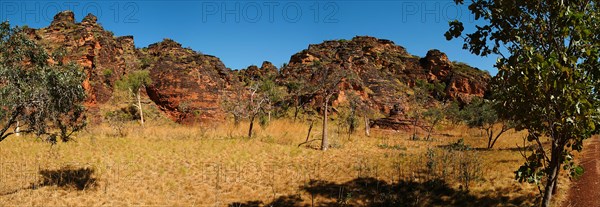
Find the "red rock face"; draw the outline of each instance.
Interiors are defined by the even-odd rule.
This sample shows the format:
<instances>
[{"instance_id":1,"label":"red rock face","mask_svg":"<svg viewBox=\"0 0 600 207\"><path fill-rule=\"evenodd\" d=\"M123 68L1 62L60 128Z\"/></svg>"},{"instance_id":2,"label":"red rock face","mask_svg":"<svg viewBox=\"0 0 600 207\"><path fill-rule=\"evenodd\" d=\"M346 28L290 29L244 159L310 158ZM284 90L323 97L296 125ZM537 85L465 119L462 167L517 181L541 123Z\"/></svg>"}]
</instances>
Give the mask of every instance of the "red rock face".
<instances>
[{"instance_id":1,"label":"red rock face","mask_svg":"<svg viewBox=\"0 0 600 207\"><path fill-rule=\"evenodd\" d=\"M264 61L261 66L260 68L254 65L249 66L248 68L237 71L237 76L239 81L243 82L247 82L251 80L253 81L257 81L261 79L261 78L274 77L278 76L278 68L271 63L272 62Z\"/></svg>"},{"instance_id":2,"label":"red rock face","mask_svg":"<svg viewBox=\"0 0 600 207\"><path fill-rule=\"evenodd\" d=\"M430 50L425 57L422 59L421 64L424 70L430 74L429 81L442 80L447 80L448 76L452 71L453 65L452 63L445 54L438 50Z\"/></svg>"},{"instance_id":3,"label":"red rock face","mask_svg":"<svg viewBox=\"0 0 600 207\"><path fill-rule=\"evenodd\" d=\"M133 37L123 37L117 38L113 36L112 32L105 31L100 25L96 23L96 17L90 14L83 19L81 23L76 23L73 12L69 11L65 11L56 15L49 27L38 29L30 33L31 36L47 49L49 54L55 54L62 59L50 61L55 63L60 62L67 64L72 61L82 67L87 75L86 81L82 84L87 94L86 106L91 107L95 107L99 104L107 102L112 95L113 87L116 80L126 73L126 71L139 67L135 55L135 48L133 44Z\"/></svg>"},{"instance_id":4,"label":"red rock face","mask_svg":"<svg viewBox=\"0 0 600 207\"><path fill-rule=\"evenodd\" d=\"M317 45L311 45L306 49L292 56L288 65L282 69L280 80L283 81L300 76L313 76L307 72L313 63L318 61L324 64L334 63L339 64L341 68L349 70L358 74L361 84L348 86L341 84L347 89L353 89L374 109L388 115L393 105L406 105L409 90L414 87L417 80L423 80L430 83L440 83L446 85L446 96L441 98L468 102L473 95L482 97L487 89L487 83L490 79L489 74L464 64L456 65L450 61L446 55L438 50L430 50L423 59L409 54L403 47L396 45L391 41L359 36L351 40L327 41ZM335 100L334 103L343 102L344 96L340 96L341 100Z\"/></svg>"},{"instance_id":5,"label":"red rock face","mask_svg":"<svg viewBox=\"0 0 600 207\"><path fill-rule=\"evenodd\" d=\"M150 74L153 84L147 88L147 92L150 98L173 120L179 123L190 124L207 121L223 120L225 115L221 108L221 101L220 97L223 90L230 89L231 73L218 58L211 56L199 54L189 49L182 48L181 45L171 40L165 40L162 42L151 45L143 52L145 60L151 63L149 66Z\"/></svg>"},{"instance_id":6,"label":"red rock face","mask_svg":"<svg viewBox=\"0 0 600 207\"><path fill-rule=\"evenodd\" d=\"M29 35L47 49L49 54L55 54L50 61L55 64L73 62L79 65L87 73L87 78L82 84L88 95L86 105L93 108L105 103L112 97L115 82L132 70L149 69L153 84L146 89L148 95L165 114L176 122L190 124L210 120L223 120L225 113L221 107L222 94L232 94L231 91L241 90L241 83L258 80L267 76L276 77L278 85L296 77L315 77L319 74L310 74L310 68L316 62L355 74L359 80L357 84L346 82L340 85L340 89L350 89L373 109L387 115L395 105L405 106L410 92L418 79L431 83L444 83L446 97L436 97L440 99L449 99L467 102L474 96L483 96L487 90L488 74L461 63L452 63L445 54L437 50L430 50L424 58L411 55L405 49L391 41L369 37L356 37L350 40L326 41L320 44L309 45L307 49L291 56L289 64L278 71L274 65L265 61L260 68L252 65L246 69L234 72L229 69L216 57L200 54L190 49L185 49L171 39L136 50L132 36L116 37L111 32L106 31L98 24L95 16L89 15L77 24L73 12L67 11L56 15L53 22L46 28L26 30ZM335 105L347 101L349 93L341 93L331 101ZM317 103L322 97L317 93L308 100Z\"/></svg>"},{"instance_id":7,"label":"red rock face","mask_svg":"<svg viewBox=\"0 0 600 207\"><path fill-rule=\"evenodd\" d=\"M449 84L446 88L447 95L453 99L457 100L462 103L469 103L473 97L477 96L478 97L483 97L488 89L487 84L491 78L487 77L482 77L479 79L471 78L464 76L461 74L453 74L450 80Z\"/></svg>"}]
</instances>

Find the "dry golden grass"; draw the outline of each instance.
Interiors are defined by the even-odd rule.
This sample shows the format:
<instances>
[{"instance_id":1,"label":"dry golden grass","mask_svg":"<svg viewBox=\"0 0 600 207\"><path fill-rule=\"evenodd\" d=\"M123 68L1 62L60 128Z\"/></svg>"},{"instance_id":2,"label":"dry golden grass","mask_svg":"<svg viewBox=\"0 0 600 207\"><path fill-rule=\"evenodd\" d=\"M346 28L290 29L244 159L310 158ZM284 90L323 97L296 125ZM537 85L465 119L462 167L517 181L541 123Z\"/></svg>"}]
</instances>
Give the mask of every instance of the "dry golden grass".
<instances>
[{"instance_id":1,"label":"dry golden grass","mask_svg":"<svg viewBox=\"0 0 600 207\"><path fill-rule=\"evenodd\" d=\"M439 130L433 141L410 141L408 133L373 130L371 137L364 137L362 130L351 136L339 132L333 123L330 134L334 147L325 153L314 149L320 142L313 142L307 146L296 146L305 140L309 124L280 119L264 129L256 126L255 139L246 139L247 122L237 127L222 122L200 127L189 127L166 123L157 124L150 122L143 128L131 122L127 137L115 137L111 128L105 125L91 127L78 135L76 141L52 146L29 136L11 137L0 143L0 206L128 206L132 205L157 206L220 206L269 205L281 206L342 205L364 206L387 199L384 195L391 195L395 192L408 192L413 194L400 201L410 201L409 206L531 206L538 193L534 185L516 183L513 172L524 162L518 151L514 150L517 143L521 144L523 134L510 132L499 140L494 150L472 150L467 156L479 157L483 178L471 183L470 192L462 191L462 183L453 178L432 182L439 177L425 173L428 148L442 154L447 151L439 147L464 139L466 144L476 148L485 146L487 140L477 136L480 132L462 126ZM320 126L315 124L311 138L319 138ZM89 180L75 179L83 172L89 172ZM54 177L43 176L41 172L54 173ZM446 166L441 161L438 166Z\"/></svg>"}]
</instances>

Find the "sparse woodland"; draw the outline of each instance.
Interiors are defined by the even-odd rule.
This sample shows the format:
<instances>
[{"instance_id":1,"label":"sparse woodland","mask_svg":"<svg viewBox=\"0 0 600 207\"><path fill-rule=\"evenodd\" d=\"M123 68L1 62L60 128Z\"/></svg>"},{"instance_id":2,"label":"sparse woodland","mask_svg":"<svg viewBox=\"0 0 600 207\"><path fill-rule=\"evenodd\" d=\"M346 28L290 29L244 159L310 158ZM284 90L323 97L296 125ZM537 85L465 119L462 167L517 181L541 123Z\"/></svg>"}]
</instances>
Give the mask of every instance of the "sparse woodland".
<instances>
[{"instance_id":1,"label":"sparse woodland","mask_svg":"<svg viewBox=\"0 0 600 207\"><path fill-rule=\"evenodd\" d=\"M452 62L440 50L431 50L423 57L417 57L390 41L366 36L345 40L333 40L314 45L292 56L290 62L278 68L269 62L239 70L230 70L216 57L193 51L170 39L142 48L134 48L132 37L115 37L100 26L93 15L76 24L73 12L60 12L48 28L13 27L7 22L0 24L0 205L89 206L110 205L197 206L559 206L566 200L570 181L583 173L577 157L596 131L598 113L597 74L600 39L593 32L599 22L597 2L577 1L546 3L513 2L519 9L509 11L504 1L472 1L470 11L490 24L468 33L459 21L451 22L446 39L464 39L466 49L477 55L499 54L498 74L493 77L488 73L460 62ZM58 32L74 39L50 38ZM104 46L96 49L85 48L93 42ZM72 44L79 39L90 44Z\"/></svg>"}]
</instances>

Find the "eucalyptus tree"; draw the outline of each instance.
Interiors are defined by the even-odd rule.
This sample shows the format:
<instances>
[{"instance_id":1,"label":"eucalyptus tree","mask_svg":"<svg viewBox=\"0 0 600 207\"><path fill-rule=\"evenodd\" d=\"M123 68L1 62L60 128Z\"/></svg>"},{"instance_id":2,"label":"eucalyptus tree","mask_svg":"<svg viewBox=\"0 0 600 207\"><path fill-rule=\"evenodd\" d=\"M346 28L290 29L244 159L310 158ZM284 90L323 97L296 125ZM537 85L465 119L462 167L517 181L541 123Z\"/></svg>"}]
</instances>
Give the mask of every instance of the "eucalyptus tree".
<instances>
[{"instance_id":1,"label":"eucalyptus tree","mask_svg":"<svg viewBox=\"0 0 600 207\"><path fill-rule=\"evenodd\" d=\"M21 133L33 133L38 136L46 136L46 140L54 144L59 136L62 141L69 141L73 133L82 129L85 125L85 109L82 104L85 98L85 92L82 86L85 75L80 69L73 64L64 64L60 61L50 64L51 56L47 54L43 48L31 40L25 33L23 28L13 27L7 22L2 22L0 28L0 141L4 140L11 135Z\"/></svg>"},{"instance_id":2,"label":"eucalyptus tree","mask_svg":"<svg viewBox=\"0 0 600 207\"><path fill-rule=\"evenodd\" d=\"M123 90L128 90L133 98L134 96L136 102L135 106L136 106L139 112L140 116L140 124L143 126L145 122L144 119L142 104L141 99L141 90L145 88L152 83L150 76L149 70L139 70L130 73L117 82L117 87Z\"/></svg>"},{"instance_id":3,"label":"eucalyptus tree","mask_svg":"<svg viewBox=\"0 0 600 207\"><path fill-rule=\"evenodd\" d=\"M528 130L528 140L537 144L537 149L531 152L526 161L516 172L516 178L520 181L525 181L543 186L542 206L550 206L552 197L556 190L558 177L562 166L573 174L580 172L579 167L573 165L571 151L581 151L583 147L583 140L592 136L596 131L598 123L600 100L598 89L600 82L600 35L597 31L600 26L599 0L568 0L554 1L532 0L527 1L509 0L472 0L468 7L478 21L484 23L477 26L473 32L463 36L464 26L460 21L450 22L450 28L445 35L448 40L461 37L464 39L464 48L477 55L500 55L495 67L499 70L492 87L495 94L494 99L501 104L498 108L499 116L516 121L516 128ZM454 0L458 4L463 4L463 0ZM548 145L542 144L546 140L550 140Z\"/></svg>"}]
</instances>

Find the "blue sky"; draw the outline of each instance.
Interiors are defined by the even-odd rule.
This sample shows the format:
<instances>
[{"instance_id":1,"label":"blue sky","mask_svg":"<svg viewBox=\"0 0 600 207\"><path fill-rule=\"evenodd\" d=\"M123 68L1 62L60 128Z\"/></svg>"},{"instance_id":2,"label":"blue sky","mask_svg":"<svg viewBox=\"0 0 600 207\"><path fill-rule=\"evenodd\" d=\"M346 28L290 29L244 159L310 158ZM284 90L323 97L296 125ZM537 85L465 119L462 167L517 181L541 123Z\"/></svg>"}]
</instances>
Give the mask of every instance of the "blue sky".
<instances>
[{"instance_id":1,"label":"blue sky","mask_svg":"<svg viewBox=\"0 0 600 207\"><path fill-rule=\"evenodd\" d=\"M221 58L227 67L234 69L244 68L250 65L259 65L265 60L273 62L277 66L287 63L292 55L308 47L309 44L318 44L325 40L340 39L349 39L358 35L366 35L391 40L404 47L413 55L424 56L429 49L438 49L446 53L450 59L467 63L473 66L496 73L493 67L497 57L481 57L473 55L462 49L462 40L446 41L443 34L448 29L448 21L458 19L466 23L467 29L472 28L475 23L472 16L464 6L457 6L450 0L427 0L423 1L403 0L371 1L244 1L240 0L212 1L191 0L169 1L164 0L134 1L121 0L115 1L42 1L30 0L20 1L0 0L0 18L17 25L28 25L35 28L46 27L51 21L54 14L61 10L73 10L78 22L88 13L95 14L105 29L113 31L117 36L134 35L136 47L145 47L166 38L174 39L185 47Z\"/></svg>"}]
</instances>

